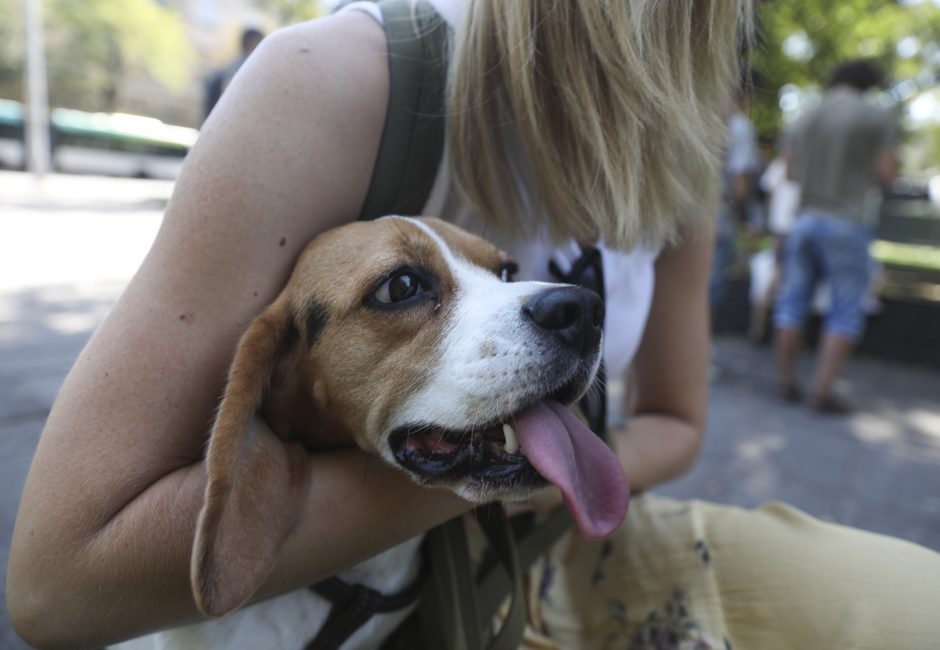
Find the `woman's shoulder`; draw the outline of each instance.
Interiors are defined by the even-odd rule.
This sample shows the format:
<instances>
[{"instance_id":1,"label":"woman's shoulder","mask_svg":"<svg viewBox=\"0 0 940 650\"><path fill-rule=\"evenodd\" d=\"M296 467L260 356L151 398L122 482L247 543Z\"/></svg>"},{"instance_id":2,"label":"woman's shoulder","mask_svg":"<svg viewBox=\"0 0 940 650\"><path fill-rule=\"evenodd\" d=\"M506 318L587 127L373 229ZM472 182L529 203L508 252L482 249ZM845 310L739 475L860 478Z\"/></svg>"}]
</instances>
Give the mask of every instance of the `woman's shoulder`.
<instances>
[{"instance_id":1,"label":"woman's shoulder","mask_svg":"<svg viewBox=\"0 0 940 650\"><path fill-rule=\"evenodd\" d=\"M266 37L237 73L208 118L186 160L165 214L163 224L143 272L170 283L171 268L203 268L203 259L212 261L201 281L185 288L194 301L212 296L226 305L218 311L226 321L249 318L274 298L302 247L318 233L356 218L365 198L385 119L388 91L387 57L383 29L364 13L329 17L281 29ZM248 303L242 304L247 282L262 285L252 289Z\"/></svg>"},{"instance_id":2,"label":"woman's shoulder","mask_svg":"<svg viewBox=\"0 0 940 650\"><path fill-rule=\"evenodd\" d=\"M268 126L315 132L331 126L338 135L384 124L388 93L388 56L384 28L365 12L345 12L286 27L276 31L263 41L243 67L231 88L235 107L254 114L259 121L268 118Z\"/></svg>"},{"instance_id":3,"label":"woman's shoulder","mask_svg":"<svg viewBox=\"0 0 940 650\"><path fill-rule=\"evenodd\" d=\"M279 77L294 76L295 80L309 80L311 73L318 84L340 81L350 82L348 74L362 75L362 81L379 81L379 77L387 76L387 48L384 28L374 17L364 11L344 11L317 19L280 28L262 41L252 57L269 72ZM368 84L360 90L369 90L372 85Z\"/></svg>"},{"instance_id":4,"label":"woman's shoulder","mask_svg":"<svg viewBox=\"0 0 940 650\"><path fill-rule=\"evenodd\" d=\"M280 29L266 38L240 69L201 130L176 189L176 194L204 196L214 187L225 194L232 190L243 198L264 193L268 209L258 215L270 225L281 216L292 222L299 211L309 218L295 234L307 239L324 229L355 218L364 198L383 128L388 100L388 64L384 30L363 12L350 12ZM172 201L168 216L173 219Z\"/></svg>"}]
</instances>

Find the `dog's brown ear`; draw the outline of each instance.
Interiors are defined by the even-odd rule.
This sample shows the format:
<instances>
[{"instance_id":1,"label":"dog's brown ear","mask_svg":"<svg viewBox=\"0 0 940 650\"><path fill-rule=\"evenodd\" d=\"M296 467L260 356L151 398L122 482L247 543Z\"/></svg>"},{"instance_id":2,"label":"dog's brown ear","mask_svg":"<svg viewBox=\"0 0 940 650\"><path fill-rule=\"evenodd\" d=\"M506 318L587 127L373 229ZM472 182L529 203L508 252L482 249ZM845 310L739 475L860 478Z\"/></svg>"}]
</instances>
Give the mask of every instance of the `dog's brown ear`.
<instances>
[{"instance_id":1,"label":"dog's brown ear","mask_svg":"<svg viewBox=\"0 0 940 650\"><path fill-rule=\"evenodd\" d=\"M283 442L266 430L253 430L251 421L276 364L295 341L297 333L287 302L280 299L258 317L241 339L229 375L223 399L209 439L206 464L208 478L204 503L198 519L191 561L191 583L197 606L206 615L220 616L242 605L262 583L272 568L281 544L296 522L306 492L308 467L303 449L298 445Z\"/></svg>"}]
</instances>

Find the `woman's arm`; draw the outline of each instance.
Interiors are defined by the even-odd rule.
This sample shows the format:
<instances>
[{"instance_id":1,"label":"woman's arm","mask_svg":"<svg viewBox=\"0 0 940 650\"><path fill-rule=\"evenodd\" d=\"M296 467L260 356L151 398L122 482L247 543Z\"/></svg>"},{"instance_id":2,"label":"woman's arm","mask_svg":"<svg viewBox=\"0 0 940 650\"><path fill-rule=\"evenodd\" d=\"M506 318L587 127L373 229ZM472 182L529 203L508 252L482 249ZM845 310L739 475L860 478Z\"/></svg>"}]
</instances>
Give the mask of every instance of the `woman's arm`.
<instances>
[{"instance_id":1,"label":"woman's arm","mask_svg":"<svg viewBox=\"0 0 940 650\"><path fill-rule=\"evenodd\" d=\"M240 71L205 126L187 160L154 245L124 294L81 354L63 386L43 432L24 491L12 542L6 595L11 621L26 641L41 647L102 645L198 617L189 588L189 564L195 522L205 487L202 449L239 335L281 288L300 249L318 232L356 218L368 185L385 116L388 86L384 32L368 15L352 12L287 29L266 39ZM262 592L267 596L309 584L466 509L465 504L449 493L416 487L403 475L354 451L310 457L312 484L301 522L291 533ZM250 423L277 445L263 421Z\"/></svg>"},{"instance_id":2,"label":"woman's arm","mask_svg":"<svg viewBox=\"0 0 940 650\"><path fill-rule=\"evenodd\" d=\"M714 243L713 228L709 226L687 236L681 244L663 251L656 262L656 285L648 323L634 364L633 391L633 414L625 428L614 430L613 437L618 455L634 488L647 488L680 475L690 468L699 451L707 416L709 349L709 312L707 300L707 287Z\"/></svg>"}]
</instances>

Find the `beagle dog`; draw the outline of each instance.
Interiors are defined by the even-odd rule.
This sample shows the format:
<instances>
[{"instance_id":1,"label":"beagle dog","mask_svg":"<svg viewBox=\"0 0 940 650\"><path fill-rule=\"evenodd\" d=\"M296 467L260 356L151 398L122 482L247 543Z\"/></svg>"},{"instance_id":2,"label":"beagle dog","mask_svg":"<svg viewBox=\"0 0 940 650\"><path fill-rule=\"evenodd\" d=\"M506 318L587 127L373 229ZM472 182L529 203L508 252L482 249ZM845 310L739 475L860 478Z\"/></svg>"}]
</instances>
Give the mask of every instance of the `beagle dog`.
<instances>
[{"instance_id":1,"label":"beagle dog","mask_svg":"<svg viewBox=\"0 0 940 650\"><path fill-rule=\"evenodd\" d=\"M519 501L551 483L558 487L583 536L597 538L613 532L625 515L630 490L615 454L568 409L590 388L601 358L603 304L594 292L568 285L509 281L516 265L498 248L446 222L431 218L388 217L374 221L354 223L320 234L307 245L282 293L251 325L240 341L209 441L207 456L208 484L194 542L191 570L193 592L200 611L217 619L124 643L124 648L305 648L330 615L331 603L312 590L302 590L240 609L269 573L281 543L297 519L308 480L302 455L318 449L357 445L425 485L447 487L471 502ZM396 593L418 578L420 537L393 548L339 575L347 583L364 584L383 593ZM406 609L376 615L342 643L341 648L377 648L410 612ZM246 422L258 409L289 451L276 457L254 440Z\"/></svg>"}]
</instances>

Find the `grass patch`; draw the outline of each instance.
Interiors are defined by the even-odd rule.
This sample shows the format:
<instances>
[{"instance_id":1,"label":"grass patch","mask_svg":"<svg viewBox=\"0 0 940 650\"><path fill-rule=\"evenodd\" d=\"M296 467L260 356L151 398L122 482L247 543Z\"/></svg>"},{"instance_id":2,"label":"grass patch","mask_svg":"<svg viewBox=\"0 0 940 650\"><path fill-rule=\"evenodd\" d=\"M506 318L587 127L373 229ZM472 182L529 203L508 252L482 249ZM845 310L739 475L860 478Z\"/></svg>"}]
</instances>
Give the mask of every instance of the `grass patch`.
<instances>
[{"instance_id":1,"label":"grass patch","mask_svg":"<svg viewBox=\"0 0 940 650\"><path fill-rule=\"evenodd\" d=\"M940 247L899 243L877 240L871 246L872 255L885 266L900 267L922 270L932 271L940 273Z\"/></svg>"}]
</instances>

